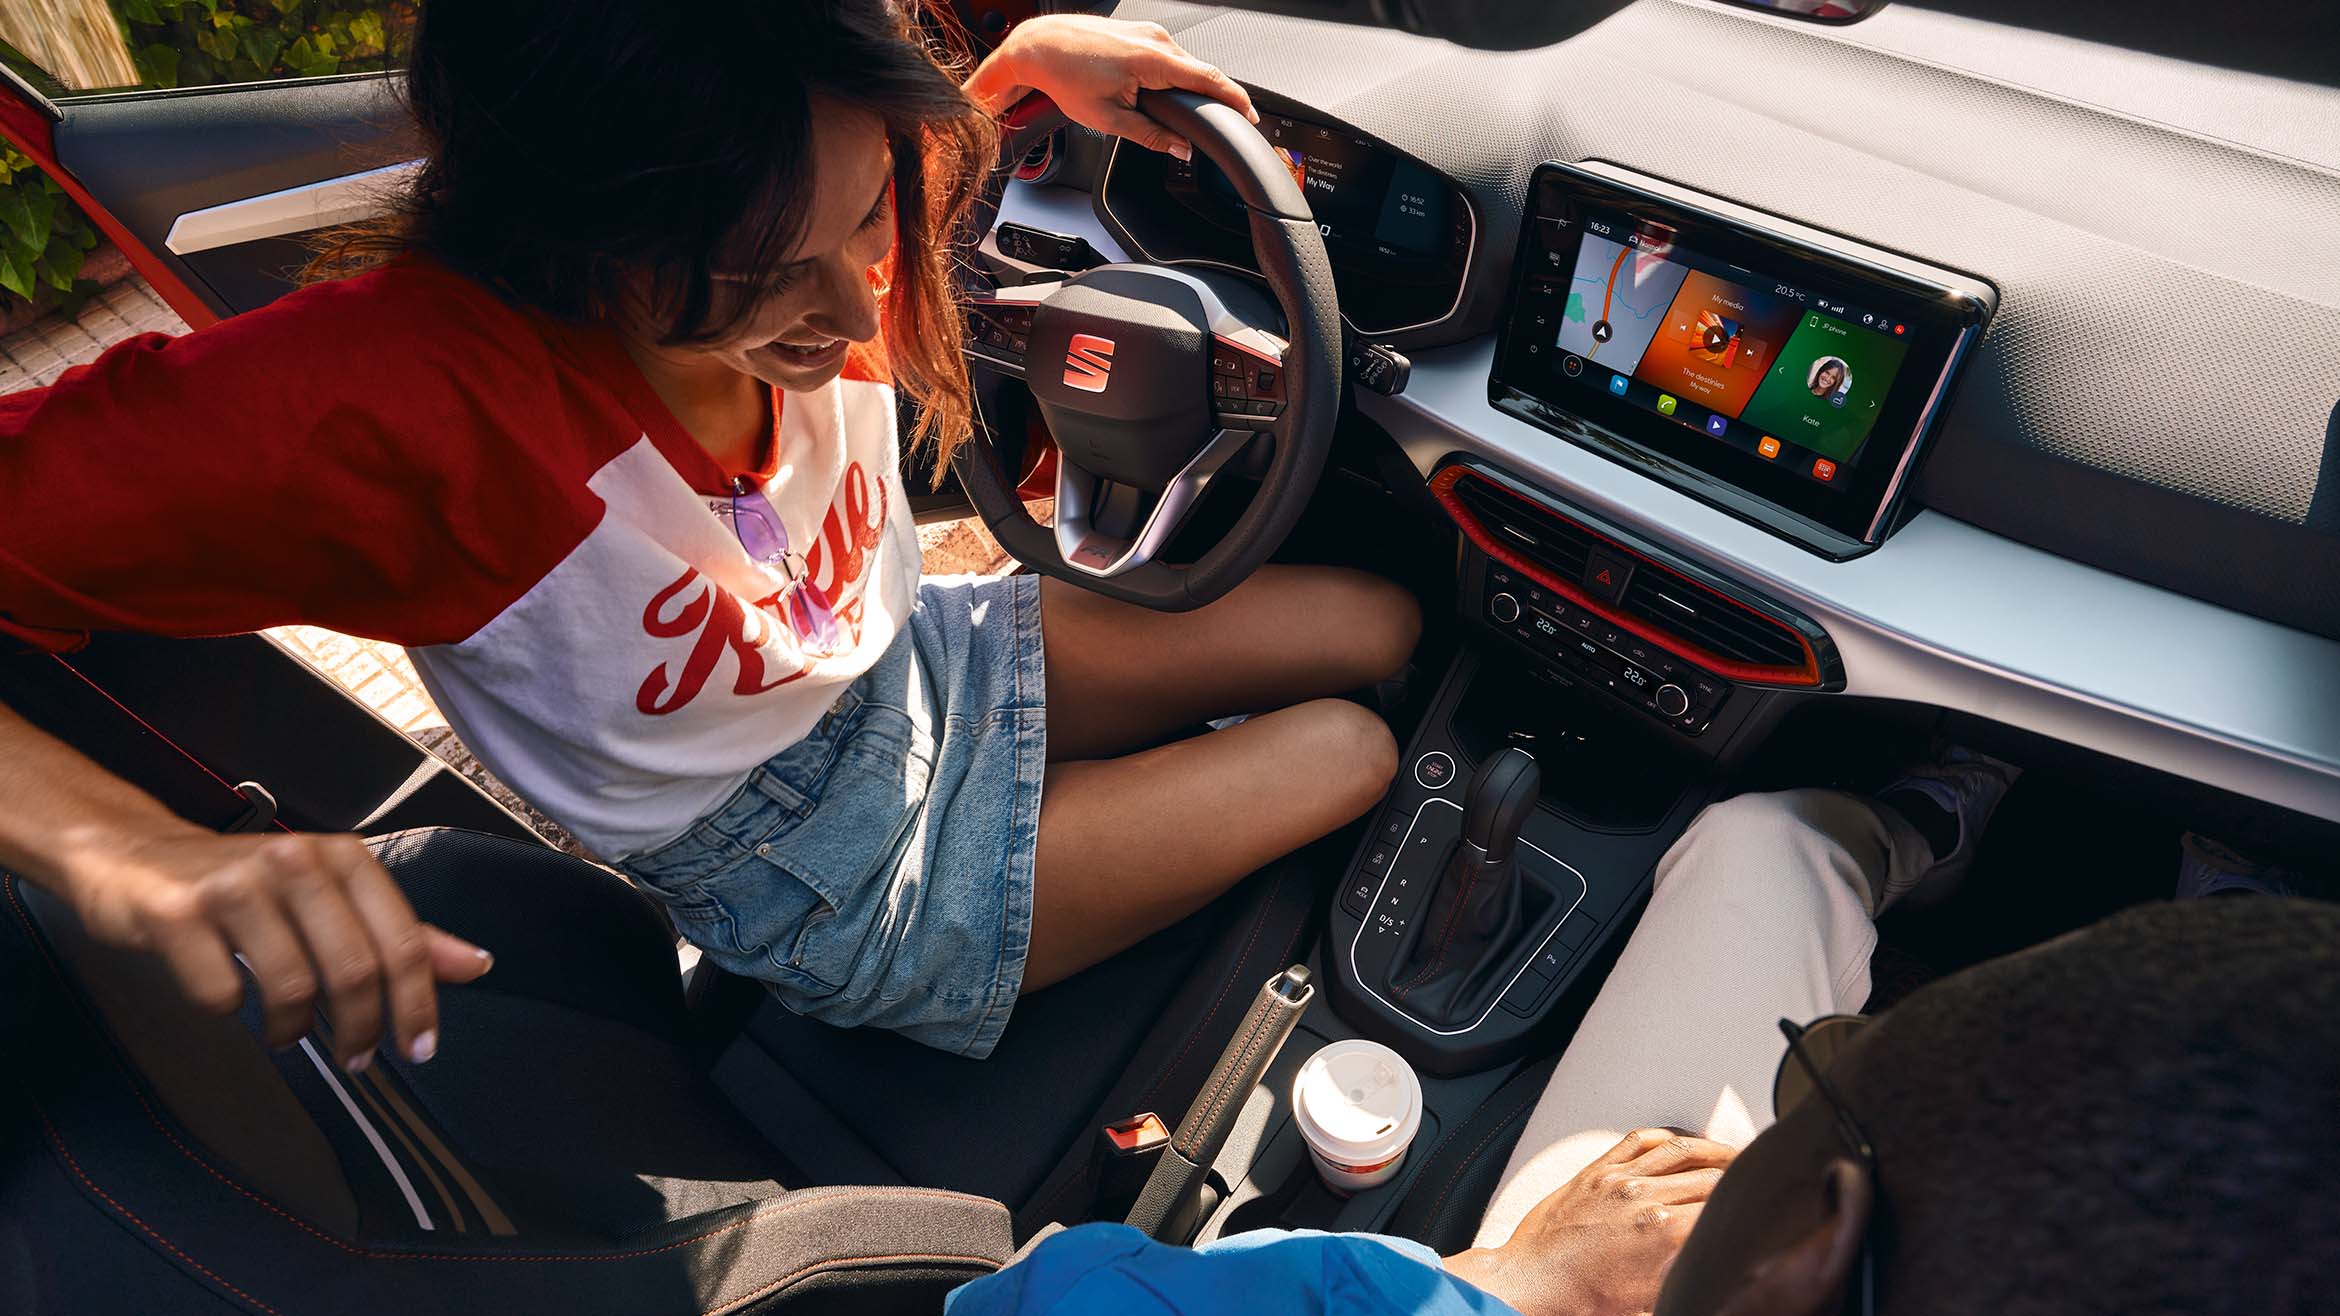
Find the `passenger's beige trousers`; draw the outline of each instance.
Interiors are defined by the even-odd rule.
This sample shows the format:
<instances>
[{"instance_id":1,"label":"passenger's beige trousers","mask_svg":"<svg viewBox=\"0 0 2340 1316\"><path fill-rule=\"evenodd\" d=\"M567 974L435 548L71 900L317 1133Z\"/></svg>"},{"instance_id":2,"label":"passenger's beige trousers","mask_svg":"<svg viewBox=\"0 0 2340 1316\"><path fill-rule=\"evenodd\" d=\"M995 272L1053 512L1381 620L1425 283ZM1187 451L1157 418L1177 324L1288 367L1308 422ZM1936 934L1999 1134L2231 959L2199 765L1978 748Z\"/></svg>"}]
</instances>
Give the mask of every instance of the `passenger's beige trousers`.
<instances>
[{"instance_id":1,"label":"passenger's beige trousers","mask_svg":"<svg viewBox=\"0 0 2340 1316\"><path fill-rule=\"evenodd\" d=\"M1776 1022L1859 1010L1869 994L1875 893L1903 885L1931 860L1928 845L1898 816L1842 791L1798 790L1733 798L1705 809L1659 863L1649 905L1534 1109L1484 1217L1476 1244L1494 1247L1507 1239L1526 1212L1635 1127L1669 1125L1742 1147L1772 1121L1771 1086L1785 1045Z\"/></svg>"}]
</instances>

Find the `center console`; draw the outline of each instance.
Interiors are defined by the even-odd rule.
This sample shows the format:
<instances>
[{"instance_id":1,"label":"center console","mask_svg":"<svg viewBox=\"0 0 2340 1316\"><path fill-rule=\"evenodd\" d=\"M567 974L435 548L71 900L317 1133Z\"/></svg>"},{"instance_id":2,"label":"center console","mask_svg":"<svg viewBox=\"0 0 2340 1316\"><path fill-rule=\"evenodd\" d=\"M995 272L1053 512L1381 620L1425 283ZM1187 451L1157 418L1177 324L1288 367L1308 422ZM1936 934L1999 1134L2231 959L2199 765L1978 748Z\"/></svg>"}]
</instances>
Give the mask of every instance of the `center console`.
<instances>
[{"instance_id":1,"label":"center console","mask_svg":"<svg viewBox=\"0 0 2340 1316\"><path fill-rule=\"evenodd\" d=\"M1716 791L1718 781L1800 693L1842 688L1843 670L1826 630L1796 612L1477 461L1453 461L1433 473L1431 490L1460 531L1458 608L1480 638L1453 661L1403 754L1398 779L1352 857L1328 914L1325 985L1336 1014L1364 1036L1392 1047L1426 1075L1474 1074L1559 1042L1573 983L1595 984L1645 897L1659 859Z\"/></svg>"},{"instance_id":2,"label":"center console","mask_svg":"<svg viewBox=\"0 0 2340 1316\"><path fill-rule=\"evenodd\" d=\"M1468 651L1449 670L1428 716L1405 752L1397 781L1347 872L1329 915L1327 988L1336 1013L1362 1034L1395 1048L1423 1073L1445 1075L1481 1070L1531 1050L1550 1007L1638 906L1657 859L1710 794L1705 761L1638 720L1632 710L1575 693L1546 672Z\"/></svg>"}]
</instances>

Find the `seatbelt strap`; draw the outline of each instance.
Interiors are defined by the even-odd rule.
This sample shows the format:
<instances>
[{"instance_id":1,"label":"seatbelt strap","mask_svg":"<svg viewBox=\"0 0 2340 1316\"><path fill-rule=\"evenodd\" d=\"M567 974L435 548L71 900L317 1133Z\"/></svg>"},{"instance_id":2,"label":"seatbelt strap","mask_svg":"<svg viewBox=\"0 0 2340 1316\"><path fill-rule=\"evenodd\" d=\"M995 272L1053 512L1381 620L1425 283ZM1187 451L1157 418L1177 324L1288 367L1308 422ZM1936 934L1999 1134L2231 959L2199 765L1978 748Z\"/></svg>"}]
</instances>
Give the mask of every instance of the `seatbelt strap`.
<instances>
[{"instance_id":1,"label":"seatbelt strap","mask_svg":"<svg viewBox=\"0 0 2340 1316\"><path fill-rule=\"evenodd\" d=\"M230 783L200 758L173 740L60 655L51 655L57 663L142 729L176 752L226 789L246 802L246 810L224 830L231 833L266 831L271 826L284 831L292 830L276 819L277 801L268 790L257 782Z\"/></svg>"}]
</instances>

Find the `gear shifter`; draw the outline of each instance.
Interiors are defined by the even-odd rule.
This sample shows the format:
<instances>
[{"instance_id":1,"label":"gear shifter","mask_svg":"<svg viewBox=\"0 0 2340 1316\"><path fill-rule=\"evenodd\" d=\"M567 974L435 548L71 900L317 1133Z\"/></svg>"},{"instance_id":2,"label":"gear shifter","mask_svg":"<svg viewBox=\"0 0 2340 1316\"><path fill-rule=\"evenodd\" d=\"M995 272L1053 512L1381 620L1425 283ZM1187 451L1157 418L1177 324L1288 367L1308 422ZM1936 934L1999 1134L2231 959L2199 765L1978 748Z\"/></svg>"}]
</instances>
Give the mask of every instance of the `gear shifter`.
<instances>
[{"instance_id":1,"label":"gear shifter","mask_svg":"<svg viewBox=\"0 0 2340 1316\"><path fill-rule=\"evenodd\" d=\"M1536 925L1553 897L1519 868L1517 845L1522 828L1534 811L1540 790L1540 771L1533 756L1515 745L1485 762L1467 786L1461 835L1439 868L1423 917L1408 931L1390 965L1387 987L1407 1012L1436 1027L1470 1026L1482 1016L1512 977L1530 929Z\"/></svg>"}]
</instances>

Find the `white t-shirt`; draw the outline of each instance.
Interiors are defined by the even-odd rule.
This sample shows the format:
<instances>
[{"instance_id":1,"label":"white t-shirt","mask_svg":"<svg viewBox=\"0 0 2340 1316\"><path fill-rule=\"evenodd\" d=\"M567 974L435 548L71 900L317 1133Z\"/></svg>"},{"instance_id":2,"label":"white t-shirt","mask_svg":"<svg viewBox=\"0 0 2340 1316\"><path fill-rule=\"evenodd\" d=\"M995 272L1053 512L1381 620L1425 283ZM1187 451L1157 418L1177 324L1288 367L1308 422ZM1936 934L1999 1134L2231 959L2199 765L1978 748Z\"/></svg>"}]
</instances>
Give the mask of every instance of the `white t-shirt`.
<instances>
[{"instance_id":1,"label":"white t-shirt","mask_svg":"<svg viewBox=\"0 0 2340 1316\"><path fill-rule=\"evenodd\" d=\"M0 527L0 632L63 649L94 628L211 635L302 621L405 645L441 711L482 764L605 859L625 858L676 837L775 753L797 741L898 636L915 598L919 548L901 483L894 390L866 354L838 380L809 393L777 395L770 459L753 472L724 472L680 427L607 332L555 325L429 263L410 261L311 288L192 336L135 338L48 388L0 399L0 487L53 493ZM728 476L757 478L850 641L834 656L809 658L774 607L787 576L750 558L728 521Z\"/></svg>"}]
</instances>

